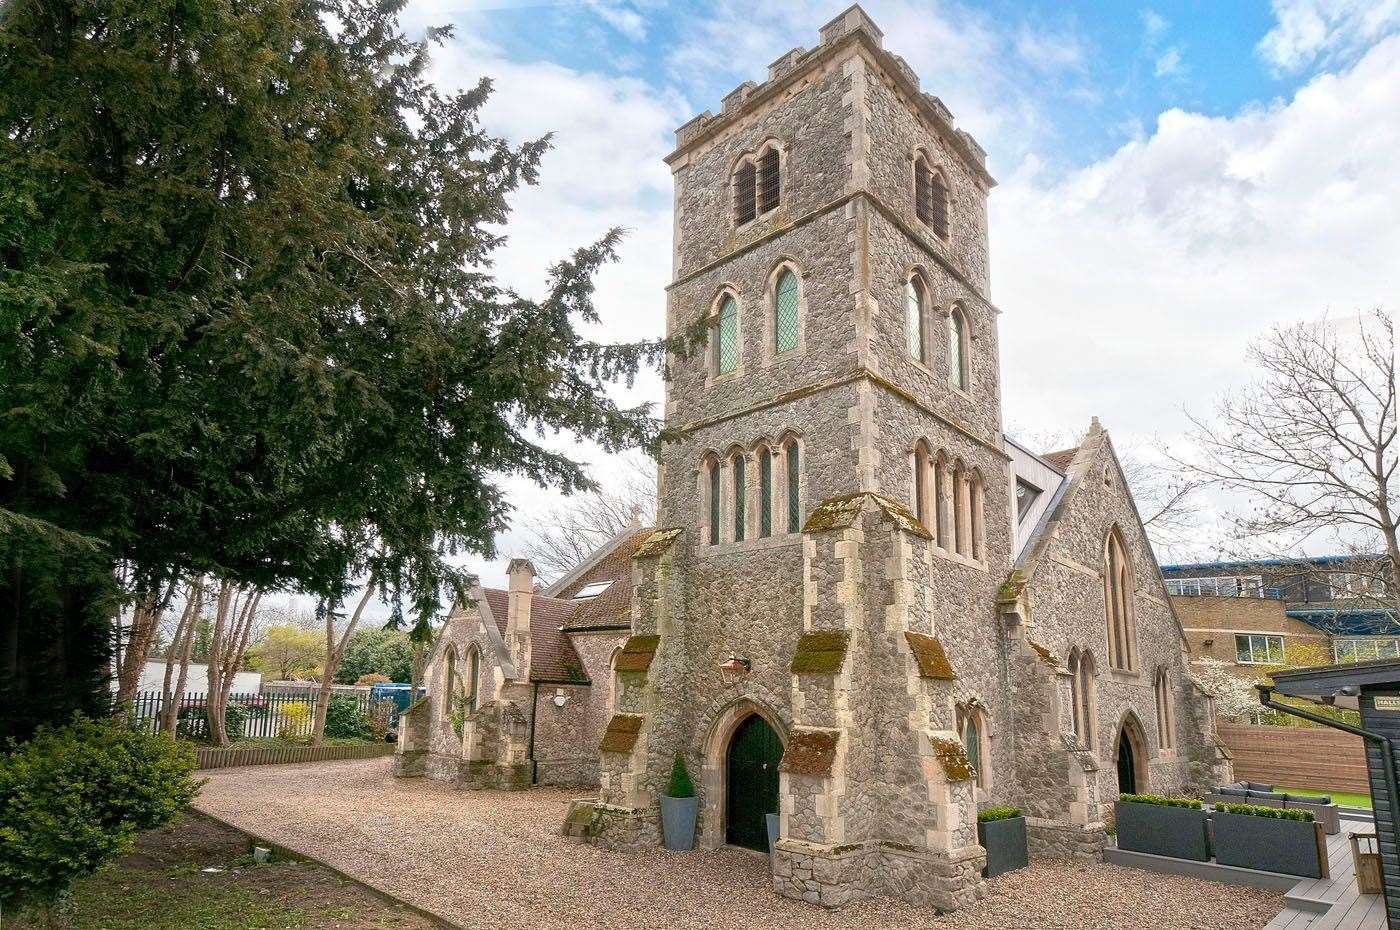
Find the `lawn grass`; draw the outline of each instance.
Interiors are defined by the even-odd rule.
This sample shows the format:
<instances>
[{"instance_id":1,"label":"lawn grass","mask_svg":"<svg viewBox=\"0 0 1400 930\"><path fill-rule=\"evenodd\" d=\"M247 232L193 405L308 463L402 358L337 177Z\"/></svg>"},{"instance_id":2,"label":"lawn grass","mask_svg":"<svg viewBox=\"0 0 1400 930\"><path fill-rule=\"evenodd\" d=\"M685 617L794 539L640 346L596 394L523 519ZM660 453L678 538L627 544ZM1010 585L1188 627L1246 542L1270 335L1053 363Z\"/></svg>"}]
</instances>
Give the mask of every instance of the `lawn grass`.
<instances>
[{"instance_id":1,"label":"lawn grass","mask_svg":"<svg viewBox=\"0 0 1400 930\"><path fill-rule=\"evenodd\" d=\"M385 930L431 930L433 925L416 913L390 903L314 862L290 859L254 864L245 835L207 818L187 813L175 826L145 833L132 853L75 884L71 895L70 930ZM14 918L7 913L0 924L7 930L39 930L46 925L40 914Z\"/></svg>"},{"instance_id":2,"label":"lawn grass","mask_svg":"<svg viewBox=\"0 0 1400 930\"><path fill-rule=\"evenodd\" d=\"M1372 803L1370 795L1336 791L1324 791L1315 789L1287 787L1276 787L1275 791L1307 796L1330 796L1333 802L1344 807L1355 807L1371 809Z\"/></svg>"}]
</instances>

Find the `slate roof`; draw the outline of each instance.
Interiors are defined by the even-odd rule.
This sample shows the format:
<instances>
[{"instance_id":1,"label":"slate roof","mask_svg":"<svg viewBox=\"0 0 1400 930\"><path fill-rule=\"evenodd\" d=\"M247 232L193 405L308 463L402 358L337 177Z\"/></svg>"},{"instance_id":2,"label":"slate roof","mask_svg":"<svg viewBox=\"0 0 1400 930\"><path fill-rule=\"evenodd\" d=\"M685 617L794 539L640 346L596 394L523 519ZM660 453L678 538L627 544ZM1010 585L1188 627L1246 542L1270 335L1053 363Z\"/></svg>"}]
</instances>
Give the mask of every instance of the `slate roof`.
<instances>
[{"instance_id":1,"label":"slate roof","mask_svg":"<svg viewBox=\"0 0 1400 930\"><path fill-rule=\"evenodd\" d=\"M562 630L577 606L572 601L532 594L530 627L531 639L531 680L553 682L575 681L589 683L582 661ZM482 589L500 633L505 634L508 619L509 591L496 589Z\"/></svg>"},{"instance_id":2,"label":"slate roof","mask_svg":"<svg viewBox=\"0 0 1400 930\"><path fill-rule=\"evenodd\" d=\"M642 527L621 541L600 560L558 593L558 600L569 601L574 610L566 625L570 629L585 627L614 626L621 628L630 626L632 587L630 581L633 554L656 530L651 527ZM603 592L585 601L575 602L569 600L587 585L606 581L612 582Z\"/></svg>"}]
</instances>

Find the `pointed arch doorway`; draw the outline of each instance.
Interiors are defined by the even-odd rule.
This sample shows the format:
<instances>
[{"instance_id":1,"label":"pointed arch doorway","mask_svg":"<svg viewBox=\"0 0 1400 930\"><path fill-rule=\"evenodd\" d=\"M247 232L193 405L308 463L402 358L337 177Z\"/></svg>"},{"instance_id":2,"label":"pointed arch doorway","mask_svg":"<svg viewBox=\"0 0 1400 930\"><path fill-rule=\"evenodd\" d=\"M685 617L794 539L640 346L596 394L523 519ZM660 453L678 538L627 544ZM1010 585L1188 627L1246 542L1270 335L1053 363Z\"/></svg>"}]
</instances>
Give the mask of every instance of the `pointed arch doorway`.
<instances>
[{"instance_id":1,"label":"pointed arch doorway","mask_svg":"<svg viewBox=\"0 0 1400 930\"><path fill-rule=\"evenodd\" d=\"M760 714L751 712L735 728L730 738L726 755L726 781L725 838L727 843L763 851L767 850L766 814L778 813L779 779L778 766L783 754L783 745L778 734Z\"/></svg>"},{"instance_id":2,"label":"pointed arch doorway","mask_svg":"<svg viewBox=\"0 0 1400 930\"><path fill-rule=\"evenodd\" d=\"M1118 789L1119 793L1136 794L1147 793L1148 784L1145 748L1145 738L1135 717L1130 715L1121 724L1116 742Z\"/></svg>"}]
</instances>

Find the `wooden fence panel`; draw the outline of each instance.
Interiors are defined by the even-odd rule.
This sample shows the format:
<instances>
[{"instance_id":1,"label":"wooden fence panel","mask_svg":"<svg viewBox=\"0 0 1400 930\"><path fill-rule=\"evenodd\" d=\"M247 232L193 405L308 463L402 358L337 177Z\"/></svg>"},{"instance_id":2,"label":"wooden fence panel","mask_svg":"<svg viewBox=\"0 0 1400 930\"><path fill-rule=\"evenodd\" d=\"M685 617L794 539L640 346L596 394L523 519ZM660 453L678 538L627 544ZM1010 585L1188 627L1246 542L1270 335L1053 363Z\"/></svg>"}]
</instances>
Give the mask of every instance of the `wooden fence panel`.
<instances>
[{"instance_id":1,"label":"wooden fence panel","mask_svg":"<svg viewBox=\"0 0 1400 930\"><path fill-rule=\"evenodd\" d=\"M1370 793L1364 741L1359 737L1333 729L1318 727L1280 727L1219 723L1217 729L1222 741L1233 755L1234 772L1237 779L1293 787L1363 793Z\"/></svg>"},{"instance_id":2,"label":"wooden fence panel","mask_svg":"<svg viewBox=\"0 0 1400 930\"><path fill-rule=\"evenodd\" d=\"M302 763L308 762L371 758L392 754L396 747L390 743L356 744L315 747L306 746L238 748L224 749L209 747L196 748L199 769L207 769L253 765Z\"/></svg>"}]
</instances>

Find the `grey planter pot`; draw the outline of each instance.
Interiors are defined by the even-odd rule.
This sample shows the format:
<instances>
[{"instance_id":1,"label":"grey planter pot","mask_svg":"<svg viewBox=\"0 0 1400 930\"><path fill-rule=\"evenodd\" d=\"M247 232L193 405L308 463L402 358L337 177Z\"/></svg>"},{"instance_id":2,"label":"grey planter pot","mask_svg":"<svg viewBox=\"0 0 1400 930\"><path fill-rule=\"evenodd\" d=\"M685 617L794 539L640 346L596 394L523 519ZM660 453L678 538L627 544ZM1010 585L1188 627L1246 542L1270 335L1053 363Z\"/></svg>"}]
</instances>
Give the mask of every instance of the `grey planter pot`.
<instances>
[{"instance_id":1,"label":"grey planter pot","mask_svg":"<svg viewBox=\"0 0 1400 930\"><path fill-rule=\"evenodd\" d=\"M780 835L780 814L770 813L765 815L770 863L770 871L774 871L776 857L775 844Z\"/></svg>"},{"instance_id":2,"label":"grey planter pot","mask_svg":"<svg viewBox=\"0 0 1400 930\"><path fill-rule=\"evenodd\" d=\"M662 823L663 841L665 848L672 850L690 850L694 848L699 799L695 797L685 798L672 798L664 795L659 798Z\"/></svg>"},{"instance_id":3,"label":"grey planter pot","mask_svg":"<svg viewBox=\"0 0 1400 930\"><path fill-rule=\"evenodd\" d=\"M1028 851L1025 820L1021 815L1003 820L978 823L978 842L988 851L983 874L988 878L1024 867L1028 864Z\"/></svg>"},{"instance_id":4,"label":"grey planter pot","mask_svg":"<svg viewBox=\"0 0 1400 930\"><path fill-rule=\"evenodd\" d=\"M1321 858L1318 825L1314 822L1289 821L1251 815L1233 814L1218 811L1213 815L1216 861L1222 864L1307 877L1321 878L1325 867Z\"/></svg>"},{"instance_id":5,"label":"grey planter pot","mask_svg":"<svg viewBox=\"0 0 1400 930\"><path fill-rule=\"evenodd\" d=\"M1206 862L1211 857L1206 834L1206 815L1203 810L1119 801L1115 803L1116 842L1120 849L1170 857Z\"/></svg>"}]
</instances>

